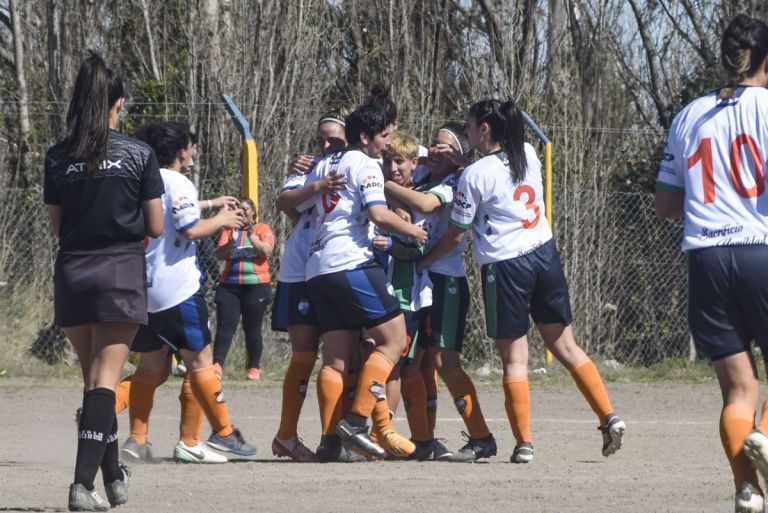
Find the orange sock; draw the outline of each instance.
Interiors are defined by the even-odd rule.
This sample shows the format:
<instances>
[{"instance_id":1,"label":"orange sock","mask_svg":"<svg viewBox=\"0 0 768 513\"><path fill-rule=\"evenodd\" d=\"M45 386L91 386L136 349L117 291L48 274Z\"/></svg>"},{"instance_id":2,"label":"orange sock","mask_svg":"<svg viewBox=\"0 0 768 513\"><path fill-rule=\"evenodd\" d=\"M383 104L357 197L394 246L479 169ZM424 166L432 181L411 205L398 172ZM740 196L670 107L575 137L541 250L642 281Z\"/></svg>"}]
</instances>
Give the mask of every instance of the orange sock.
<instances>
[{"instance_id":1,"label":"orange sock","mask_svg":"<svg viewBox=\"0 0 768 513\"><path fill-rule=\"evenodd\" d=\"M336 427L342 417L341 413L344 391L345 393L344 381L341 373L334 369L328 366L323 366L320 371L317 378L317 393L320 412L321 428L323 435L335 434Z\"/></svg>"},{"instance_id":2,"label":"orange sock","mask_svg":"<svg viewBox=\"0 0 768 513\"><path fill-rule=\"evenodd\" d=\"M426 368L422 368L421 372L426 389L427 401L427 411L428 431L430 440L435 438L435 433L438 393L438 375L437 370L433 367Z\"/></svg>"},{"instance_id":3,"label":"orange sock","mask_svg":"<svg viewBox=\"0 0 768 513\"><path fill-rule=\"evenodd\" d=\"M386 396L381 395L375 404L371 415L372 419L372 432L374 431L378 433L384 433L393 429L392 426L390 412Z\"/></svg>"},{"instance_id":4,"label":"orange sock","mask_svg":"<svg viewBox=\"0 0 768 513\"><path fill-rule=\"evenodd\" d=\"M746 482L752 484L757 493L762 495L762 491L756 471L752 466L750 461L743 451L744 442L746 438L754 428L755 411L750 406L739 403L732 403L725 406L722 411L720 421L720 433L722 443L733 472L735 486L737 490Z\"/></svg>"},{"instance_id":5,"label":"orange sock","mask_svg":"<svg viewBox=\"0 0 768 513\"><path fill-rule=\"evenodd\" d=\"M131 385L132 380L133 376L130 376L120 382L115 392L116 399L115 404L115 411L116 415L119 414L126 409L129 405L129 397Z\"/></svg>"},{"instance_id":6,"label":"orange sock","mask_svg":"<svg viewBox=\"0 0 768 513\"><path fill-rule=\"evenodd\" d=\"M532 442L532 438L530 430L530 395L529 384L527 376L520 376L516 377L505 377L503 380L503 386L505 394L505 406L507 414L514 437L517 443L526 442Z\"/></svg>"},{"instance_id":7,"label":"orange sock","mask_svg":"<svg viewBox=\"0 0 768 513\"><path fill-rule=\"evenodd\" d=\"M344 385L344 392L342 397L341 414L341 418L345 418L350 412L356 396L359 377L359 371L353 370L343 375Z\"/></svg>"},{"instance_id":8,"label":"orange sock","mask_svg":"<svg viewBox=\"0 0 768 513\"><path fill-rule=\"evenodd\" d=\"M180 440L188 446L196 446L199 442L200 432L204 414L202 409L194 396L189 376L186 376L183 382L179 399L181 407L180 430Z\"/></svg>"},{"instance_id":9,"label":"orange sock","mask_svg":"<svg viewBox=\"0 0 768 513\"><path fill-rule=\"evenodd\" d=\"M411 433L411 440L420 442L429 441L434 437L430 435L429 425L427 415L427 392L423 377L421 373L416 373L415 375L402 377L402 393L403 401Z\"/></svg>"},{"instance_id":10,"label":"orange sock","mask_svg":"<svg viewBox=\"0 0 768 513\"><path fill-rule=\"evenodd\" d=\"M768 434L768 399L766 399L763 404L760 421L757 427L764 434Z\"/></svg>"},{"instance_id":11,"label":"orange sock","mask_svg":"<svg viewBox=\"0 0 768 513\"><path fill-rule=\"evenodd\" d=\"M367 418L371 416L374 407L379 397L385 394L384 392L386 381L394 366L392 361L379 351L374 351L366 361L361 371L356 394L351 410L351 413Z\"/></svg>"},{"instance_id":12,"label":"orange sock","mask_svg":"<svg viewBox=\"0 0 768 513\"><path fill-rule=\"evenodd\" d=\"M570 370L572 376L582 394L598 417L601 427L607 415L613 413L613 408L598 370L590 358L588 358Z\"/></svg>"},{"instance_id":13,"label":"orange sock","mask_svg":"<svg viewBox=\"0 0 768 513\"><path fill-rule=\"evenodd\" d=\"M293 352L284 378L280 426L277 435L281 439L285 440L297 436L297 424L306 395L308 383L318 354L312 350L307 352Z\"/></svg>"},{"instance_id":14,"label":"orange sock","mask_svg":"<svg viewBox=\"0 0 768 513\"><path fill-rule=\"evenodd\" d=\"M209 421L214 432L222 437L226 437L233 433L234 429L230 421L227 406L222 389L222 383L214 371L213 365L206 367L192 370L188 372L191 387L195 398L204 412Z\"/></svg>"},{"instance_id":15,"label":"orange sock","mask_svg":"<svg viewBox=\"0 0 768 513\"><path fill-rule=\"evenodd\" d=\"M132 378L129 397L130 435L139 444L145 444L148 431L148 420L152 409L155 390L162 382L162 376L147 371L139 366Z\"/></svg>"},{"instance_id":16,"label":"orange sock","mask_svg":"<svg viewBox=\"0 0 768 513\"><path fill-rule=\"evenodd\" d=\"M471 438L476 439L485 438L489 436L490 432L485 422L477 396L475 388L470 378L462 368L458 367L449 373L444 380L453 398L457 409L464 421Z\"/></svg>"}]
</instances>

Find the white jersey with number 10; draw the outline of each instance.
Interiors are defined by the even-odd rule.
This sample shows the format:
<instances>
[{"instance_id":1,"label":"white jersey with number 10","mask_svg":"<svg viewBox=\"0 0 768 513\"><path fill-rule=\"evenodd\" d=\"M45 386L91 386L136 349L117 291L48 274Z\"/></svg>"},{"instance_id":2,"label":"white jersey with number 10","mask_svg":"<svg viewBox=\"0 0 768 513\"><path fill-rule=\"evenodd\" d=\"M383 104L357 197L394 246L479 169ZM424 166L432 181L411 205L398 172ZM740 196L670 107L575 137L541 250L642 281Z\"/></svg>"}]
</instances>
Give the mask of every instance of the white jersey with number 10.
<instances>
[{"instance_id":1,"label":"white jersey with number 10","mask_svg":"<svg viewBox=\"0 0 768 513\"><path fill-rule=\"evenodd\" d=\"M473 257L480 264L487 264L506 260L524 255L534 250L553 237L545 215L541 166L533 147L526 143L525 152L527 167L525 178L518 184L513 183L508 163L501 153L492 154L467 167L462 174L454 200L451 223L466 230L471 226L473 231Z\"/></svg>"},{"instance_id":2,"label":"white jersey with number 10","mask_svg":"<svg viewBox=\"0 0 768 513\"><path fill-rule=\"evenodd\" d=\"M768 90L758 87L739 87L733 99L721 100L715 91L690 103L674 119L660 167L657 183L657 189L684 193L685 227L682 247L684 251L706 247L763 244L768 243L768 197L766 193L766 152L768 148Z\"/></svg>"},{"instance_id":3,"label":"white jersey with number 10","mask_svg":"<svg viewBox=\"0 0 768 513\"><path fill-rule=\"evenodd\" d=\"M319 195L304 204L299 206L297 210L303 211L313 206L316 221L313 240L310 246L306 272L307 281L317 276L352 269L374 258L367 209L375 205L387 206L384 194L384 181L380 165L360 151L352 150L328 155L321 160L307 176L307 184L321 180L331 172L347 177L347 185L337 192Z\"/></svg>"}]
</instances>

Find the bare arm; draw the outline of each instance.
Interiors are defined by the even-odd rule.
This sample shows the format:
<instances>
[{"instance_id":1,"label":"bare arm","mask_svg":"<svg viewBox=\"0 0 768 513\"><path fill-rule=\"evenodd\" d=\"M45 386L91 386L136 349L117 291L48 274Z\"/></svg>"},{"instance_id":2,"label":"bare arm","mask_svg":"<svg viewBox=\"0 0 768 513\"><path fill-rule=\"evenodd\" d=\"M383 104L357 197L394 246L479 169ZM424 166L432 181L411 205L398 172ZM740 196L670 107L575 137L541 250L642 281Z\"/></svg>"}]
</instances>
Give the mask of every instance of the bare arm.
<instances>
[{"instance_id":1,"label":"bare arm","mask_svg":"<svg viewBox=\"0 0 768 513\"><path fill-rule=\"evenodd\" d=\"M182 232L188 240L198 240L210 236L218 230L222 228L228 228L241 229L245 224L245 218L241 210L230 210L227 208L222 208L214 217L206 219L201 219L192 227Z\"/></svg>"},{"instance_id":2,"label":"bare arm","mask_svg":"<svg viewBox=\"0 0 768 513\"><path fill-rule=\"evenodd\" d=\"M416 244L422 245L426 242L427 234L423 229L402 219L396 214L388 209L384 204L378 204L369 207L367 211L369 219L379 227L387 231L399 233L412 238Z\"/></svg>"},{"instance_id":3,"label":"bare arm","mask_svg":"<svg viewBox=\"0 0 768 513\"><path fill-rule=\"evenodd\" d=\"M311 199L318 194L323 194L340 190L346 186L347 181L346 176L331 172L322 179L295 189L285 190L279 194L276 204L280 211L287 212L297 208L301 204Z\"/></svg>"},{"instance_id":4,"label":"bare arm","mask_svg":"<svg viewBox=\"0 0 768 513\"><path fill-rule=\"evenodd\" d=\"M234 209L239 206L239 202L236 197L224 195L213 199L200 199L199 202L200 209L204 210L220 208L226 206Z\"/></svg>"},{"instance_id":5,"label":"bare arm","mask_svg":"<svg viewBox=\"0 0 768 513\"><path fill-rule=\"evenodd\" d=\"M684 194L660 189L657 189L655 195L655 211L657 216L662 219L673 218L681 218L684 214Z\"/></svg>"},{"instance_id":6,"label":"bare arm","mask_svg":"<svg viewBox=\"0 0 768 513\"><path fill-rule=\"evenodd\" d=\"M226 243L220 246L215 249L214 254L215 258L222 261L226 260L229 254L234 243L234 239L230 238Z\"/></svg>"},{"instance_id":7,"label":"bare arm","mask_svg":"<svg viewBox=\"0 0 768 513\"><path fill-rule=\"evenodd\" d=\"M52 230L55 236L58 238L60 234L61 218L61 209L60 205L48 204L47 206L49 218L52 226Z\"/></svg>"},{"instance_id":8,"label":"bare arm","mask_svg":"<svg viewBox=\"0 0 768 513\"><path fill-rule=\"evenodd\" d=\"M271 243L261 240L257 234L252 230L248 234L251 243L255 252L259 257L264 258L268 258L272 254L274 247Z\"/></svg>"},{"instance_id":9,"label":"bare arm","mask_svg":"<svg viewBox=\"0 0 768 513\"><path fill-rule=\"evenodd\" d=\"M385 192L388 197L394 198L394 200L403 204L411 210L422 213L432 213L443 206L440 200L435 194L427 194L403 187L389 180L385 185Z\"/></svg>"},{"instance_id":10,"label":"bare arm","mask_svg":"<svg viewBox=\"0 0 768 513\"><path fill-rule=\"evenodd\" d=\"M439 258L445 255L459 246L466 235L466 231L452 224L450 224L446 233L417 264L417 271L421 272L428 267Z\"/></svg>"},{"instance_id":11,"label":"bare arm","mask_svg":"<svg viewBox=\"0 0 768 513\"><path fill-rule=\"evenodd\" d=\"M162 205L162 199L160 197L141 202L144 217L145 229L146 235L152 238L156 238L162 235L164 227L164 217Z\"/></svg>"}]
</instances>

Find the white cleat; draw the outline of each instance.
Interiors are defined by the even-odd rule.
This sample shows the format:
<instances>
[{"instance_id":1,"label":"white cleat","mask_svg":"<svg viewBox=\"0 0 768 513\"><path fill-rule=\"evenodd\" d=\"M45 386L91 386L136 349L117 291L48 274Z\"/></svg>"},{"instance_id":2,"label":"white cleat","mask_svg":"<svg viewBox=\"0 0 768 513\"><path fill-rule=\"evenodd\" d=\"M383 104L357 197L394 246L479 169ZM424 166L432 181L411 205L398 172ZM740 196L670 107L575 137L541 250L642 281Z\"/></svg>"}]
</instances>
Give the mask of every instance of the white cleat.
<instances>
[{"instance_id":1,"label":"white cleat","mask_svg":"<svg viewBox=\"0 0 768 513\"><path fill-rule=\"evenodd\" d=\"M768 437L758 430L754 430L745 440L744 448L744 452L764 479L768 479Z\"/></svg>"},{"instance_id":2,"label":"white cleat","mask_svg":"<svg viewBox=\"0 0 768 513\"><path fill-rule=\"evenodd\" d=\"M201 463L210 464L225 463L229 460L224 456L213 451L201 443L193 446L188 446L182 441L178 441L174 450L173 459L177 461L188 463Z\"/></svg>"},{"instance_id":3,"label":"white cleat","mask_svg":"<svg viewBox=\"0 0 768 513\"><path fill-rule=\"evenodd\" d=\"M735 498L735 513L764 513L765 509L764 500L763 496L756 494L751 484L745 482L737 492Z\"/></svg>"},{"instance_id":4,"label":"white cleat","mask_svg":"<svg viewBox=\"0 0 768 513\"><path fill-rule=\"evenodd\" d=\"M606 420L606 426L597 428L602 432L603 438L603 443L602 452L603 456L607 457L613 454L620 449L622 445L622 441L626 428L626 423L611 413Z\"/></svg>"}]
</instances>

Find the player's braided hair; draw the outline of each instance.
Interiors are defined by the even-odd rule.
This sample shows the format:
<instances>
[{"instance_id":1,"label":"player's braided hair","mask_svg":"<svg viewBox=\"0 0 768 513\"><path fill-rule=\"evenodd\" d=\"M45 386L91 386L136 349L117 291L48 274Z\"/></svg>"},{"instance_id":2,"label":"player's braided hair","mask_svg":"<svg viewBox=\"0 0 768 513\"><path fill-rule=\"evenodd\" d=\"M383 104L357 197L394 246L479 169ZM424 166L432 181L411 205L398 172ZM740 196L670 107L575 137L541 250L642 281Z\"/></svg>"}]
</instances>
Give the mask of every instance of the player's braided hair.
<instances>
[{"instance_id":1,"label":"player's braided hair","mask_svg":"<svg viewBox=\"0 0 768 513\"><path fill-rule=\"evenodd\" d=\"M483 100L470 106L469 113L478 123L488 123L492 140L501 146L508 161L513 183L520 183L525 177L527 166L524 147L524 123L521 111L517 107L514 101L501 102L497 100Z\"/></svg>"},{"instance_id":2,"label":"player's braided hair","mask_svg":"<svg viewBox=\"0 0 768 513\"><path fill-rule=\"evenodd\" d=\"M739 14L730 22L723 35L721 45L721 62L727 77L727 86L720 90L720 97L724 99L731 98L735 93L735 87L747 78L755 73L768 55L768 27L764 22L750 17L745 14Z\"/></svg>"}]
</instances>

